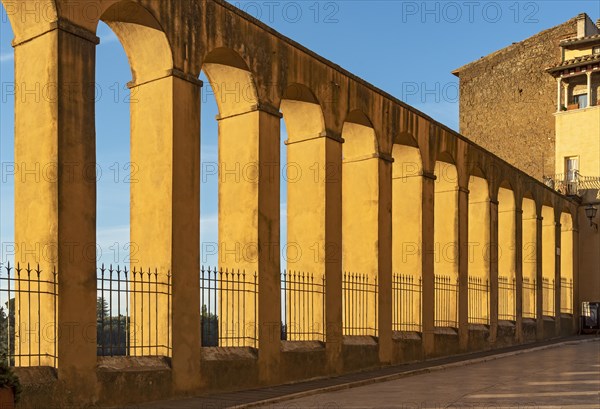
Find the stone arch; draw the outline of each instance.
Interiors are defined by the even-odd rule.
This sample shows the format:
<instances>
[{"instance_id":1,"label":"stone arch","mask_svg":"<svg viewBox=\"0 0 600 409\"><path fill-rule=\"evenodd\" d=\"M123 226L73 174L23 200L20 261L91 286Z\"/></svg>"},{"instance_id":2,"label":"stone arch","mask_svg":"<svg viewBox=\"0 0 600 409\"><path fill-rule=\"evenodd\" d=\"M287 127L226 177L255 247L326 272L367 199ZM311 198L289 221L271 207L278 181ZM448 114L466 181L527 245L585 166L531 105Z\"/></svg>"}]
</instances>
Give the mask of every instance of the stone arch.
<instances>
[{"instance_id":1,"label":"stone arch","mask_svg":"<svg viewBox=\"0 0 600 409\"><path fill-rule=\"evenodd\" d=\"M469 192L468 213L468 264L469 310L468 317L471 323L485 324L489 323L489 294L490 260L491 253L490 248L490 202L489 185L480 167L475 166L471 169L468 188Z\"/></svg>"},{"instance_id":2,"label":"stone arch","mask_svg":"<svg viewBox=\"0 0 600 409\"><path fill-rule=\"evenodd\" d=\"M375 131L368 117L362 111L350 111L342 128L342 137L344 141L342 152L342 267L348 277L354 276L373 284L377 282L379 270L379 255L380 176L380 158ZM344 330L346 335L376 335L377 321L376 299L371 297L349 315L351 309L346 307L352 295L347 293L344 303ZM352 331L353 326L361 328Z\"/></svg>"},{"instance_id":3,"label":"stone arch","mask_svg":"<svg viewBox=\"0 0 600 409\"><path fill-rule=\"evenodd\" d=\"M537 203L530 192L526 192L522 198L522 252L523 289L522 304L523 318L529 318L533 319L537 318L536 302L537 292L537 249L539 244L537 240L538 216Z\"/></svg>"},{"instance_id":4,"label":"stone arch","mask_svg":"<svg viewBox=\"0 0 600 409\"><path fill-rule=\"evenodd\" d=\"M342 135L344 139L343 152L343 160L352 160L363 159L369 156L378 155L379 151L378 142L375 131L372 123L364 112L357 110L353 110L348 114L343 126Z\"/></svg>"},{"instance_id":5,"label":"stone arch","mask_svg":"<svg viewBox=\"0 0 600 409\"><path fill-rule=\"evenodd\" d=\"M565 208L560 214L561 236L560 256L561 304L561 313L573 314L574 306L573 290L574 268L574 228L573 217L569 209Z\"/></svg>"},{"instance_id":6,"label":"stone arch","mask_svg":"<svg viewBox=\"0 0 600 409\"><path fill-rule=\"evenodd\" d=\"M152 268L158 273L156 281L165 284L170 280L168 273L179 274L173 267L172 247L174 226L171 215L173 203L173 174L176 166L174 156L175 137L173 123L177 122L173 114L175 80L173 76L173 52L163 28L151 12L139 3L129 0L106 2L101 9L94 27L96 32L100 21L104 22L115 34L126 54L133 79L128 85L131 93L130 114L130 160L138 170L135 175L136 183L130 183L130 242L135 243L130 250L132 256L130 260L131 268ZM169 356L172 336L167 324L171 318L168 297L163 296L151 301L159 306L153 311L143 309L142 305L151 300L149 295L140 295L132 306L131 316L132 328L142 328L131 340L132 354L141 355L152 353ZM144 283L134 282L131 286L139 292ZM150 196L156 198L151 201L144 199ZM142 280L139 274L133 280ZM153 342L161 346L153 348Z\"/></svg>"},{"instance_id":7,"label":"stone arch","mask_svg":"<svg viewBox=\"0 0 600 409\"><path fill-rule=\"evenodd\" d=\"M285 311L286 339L290 341L324 341L324 293L315 293L310 299L297 290L304 284L296 279L298 271L311 275L317 284L323 284L327 268L325 260L327 229L326 217L327 213L327 182L332 182L331 172L333 163L328 162L328 143L337 143L327 139L322 108L312 91L303 84L294 83L289 85L283 92L280 109L287 132L286 150L287 154L287 164L281 168L287 190L287 248L289 253L286 258L287 270L286 282L282 292L286 306Z\"/></svg>"},{"instance_id":8,"label":"stone arch","mask_svg":"<svg viewBox=\"0 0 600 409\"><path fill-rule=\"evenodd\" d=\"M248 66L242 57L234 51L228 48L220 47L211 51L205 56L202 68L208 78L217 102L220 118L224 118L248 112L257 109L259 103L257 90L253 75L250 71Z\"/></svg>"},{"instance_id":9,"label":"stone arch","mask_svg":"<svg viewBox=\"0 0 600 409\"><path fill-rule=\"evenodd\" d=\"M542 225L542 307L543 315L547 316L554 317L555 313L555 299L554 290L556 285L555 280L556 254L556 229L555 210L550 203L545 201L541 209Z\"/></svg>"},{"instance_id":10,"label":"stone arch","mask_svg":"<svg viewBox=\"0 0 600 409\"><path fill-rule=\"evenodd\" d=\"M27 10L29 0L1 0L14 34L15 40L20 41L24 39L29 35L39 31L46 30L49 23L54 22L58 19L58 13L56 0L41 0L36 3L36 13L22 13L22 10Z\"/></svg>"},{"instance_id":11,"label":"stone arch","mask_svg":"<svg viewBox=\"0 0 600 409\"><path fill-rule=\"evenodd\" d=\"M459 189L458 172L453 156L447 151L442 151L437 158L434 174L436 178L435 183L434 214L434 238L435 264L434 268L435 280L435 326L458 327L458 279L459 275L458 220L458 193Z\"/></svg>"},{"instance_id":12,"label":"stone arch","mask_svg":"<svg viewBox=\"0 0 600 409\"><path fill-rule=\"evenodd\" d=\"M270 216L280 220L279 174L280 115L275 108L260 106L254 77L244 59L234 50L218 46L205 54L201 68L209 81L218 109L218 135L217 139L218 153L218 214L217 218L218 264L220 269L246 272L240 282L228 284L229 290L238 291L240 286L254 284L254 274L261 274L258 243L261 231L259 227L261 210L260 189L267 189L267 183L259 183L259 177L263 163L275 167L265 171L277 170L270 182L275 186L269 186L269 193L277 192L277 205L269 209L274 212ZM220 311L215 312L222 318L219 323L219 346L256 346L258 338L256 323L256 310L257 294L245 296L243 309L232 300L219 306ZM273 235L270 241L279 243L280 227L278 223L271 228ZM270 157L264 156L266 152L265 146L279 147L267 150ZM227 329L236 328L234 335Z\"/></svg>"},{"instance_id":13,"label":"stone arch","mask_svg":"<svg viewBox=\"0 0 600 409\"><path fill-rule=\"evenodd\" d=\"M498 287L499 291L498 300L498 308L499 320L516 321L516 220L516 206L515 193L511 184L506 179L500 183L497 195L498 199Z\"/></svg>"},{"instance_id":14,"label":"stone arch","mask_svg":"<svg viewBox=\"0 0 600 409\"><path fill-rule=\"evenodd\" d=\"M313 92L306 86L302 84L295 83L289 85L284 91L281 101L280 110L282 112L288 133L288 143L297 142L316 137L323 136L325 129L325 122L322 107Z\"/></svg>"},{"instance_id":15,"label":"stone arch","mask_svg":"<svg viewBox=\"0 0 600 409\"><path fill-rule=\"evenodd\" d=\"M132 83L140 84L170 75L170 71L173 67L173 54L171 46L163 29L157 19L152 15L150 11L138 3L130 0L122 0L114 3L102 12L100 20L104 21L116 35L121 43L128 57L132 73Z\"/></svg>"},{"instance_id":16,"label":"stone arch","mask_svg":"<svg viewBox=\"0 0 600 409\"><path fill-rule=\"evenodd\" d=\"M413 146L398 144L394 144L392 148L392 156L393 160L392 169L392 255L393 289L393 329L397 331L421 331L421 297L401 297L399 291L410 289L409 285L419 285L422 279L422 206L423 166L419 149Z\"/></svg>"}]
</instances>

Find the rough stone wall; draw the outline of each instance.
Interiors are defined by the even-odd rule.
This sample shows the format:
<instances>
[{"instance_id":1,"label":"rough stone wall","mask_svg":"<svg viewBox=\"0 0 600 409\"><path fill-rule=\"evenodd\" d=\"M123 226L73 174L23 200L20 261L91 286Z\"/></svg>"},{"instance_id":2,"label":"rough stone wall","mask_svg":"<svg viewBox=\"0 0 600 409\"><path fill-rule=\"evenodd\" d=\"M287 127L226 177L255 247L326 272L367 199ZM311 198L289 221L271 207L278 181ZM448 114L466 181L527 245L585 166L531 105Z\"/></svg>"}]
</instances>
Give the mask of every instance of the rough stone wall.
<instances>
[{"instance_id":1,"label":"rough stone wall","mask_svg":"<svg viewBox=\"0 0 600 409\"><path fill-rule=\"evenodd\" d=\"M539 33L534 36L489 55L458 69L454 73L460 77L460 132L468 138L534 177L541 179L543 175L555 174L554 153L556 99L557 87L556 80L544 70L562 61L559 42L563 39L575 36L577 32L577 24L574 18L562 24Z\"/></svg>"}]
</instances>

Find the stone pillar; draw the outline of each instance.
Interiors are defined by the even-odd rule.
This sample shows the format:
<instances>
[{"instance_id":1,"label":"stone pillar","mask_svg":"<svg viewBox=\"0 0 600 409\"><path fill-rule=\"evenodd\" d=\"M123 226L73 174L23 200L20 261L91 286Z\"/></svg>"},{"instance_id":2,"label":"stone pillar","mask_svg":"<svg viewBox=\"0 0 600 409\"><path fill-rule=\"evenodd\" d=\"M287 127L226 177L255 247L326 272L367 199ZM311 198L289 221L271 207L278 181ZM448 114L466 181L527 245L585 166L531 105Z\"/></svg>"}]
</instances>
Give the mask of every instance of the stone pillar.
<instances>
[{"instance_id":1,"label":"stone pillar","mask_svg":"<svg viewBox=\"0 0 600 409\"><path fill-rule=\"evenodd\" d=\"M386 364L391 363L393 350L392 331L392 167L393 159L387 155L380 154L379 163L379 199L378 203L379 207L378 216L378 277L379 293L378 300L379 304L378 325L379 351L379 358L381 363Z\"/></svg>"},{"instance_id":2,"label":"stone pillar","mask_svg":"<svg viewBox=\"0 0 600 409\"><path fill-rule=\"evenodd\" d=\"M563 83L563 90L564 104L565 108L568 108L569 102L569 87L568 83Z\"/></svg>"},{"instance_id":3,"label":"stone pillar","mask_svg":"<svg viewBox=\"0 0 600 409\"><path fill-rule=\"evenodd\" d=\"M562 246L561 241L562 232L561 230L562 226L559 218L559 221L555 223L555 246L554 250L555 260L555 275L554 280L555 286L554 288L555 292L554 296L555 298L554 302L555 336L559 336L561 331L561 268Z\"/></svg>"},{"instance_id":4,"label":"stone pillar","mask_svg":"<svg viewBox=\"0 0 600 409\"><path fill-rule=\"evenodd\" d=\"M58 380L68 386L72 402L90 402L96 395L96 206L94 82L97 36L65 21L51 22L45 30L14 39L15 55L15 162L19 166L15 176L15 242L18 248L15 257L15 262L40 264L42 280L53 280L53 268L58 274L58 297L41 297L40 302L23 299L15 301L20 304L19 320L28 308L35 317L33 322L17 322L21 330L16 347L19 354L49 354L43 358L20 359L19 366L35 365L58 366ZM27 338L38 335L38 323L42 331L40 341ZM59 336L55 336L45 328L57 328ZM37 317L38 307L41 313L39 323Z\"/></svg>"},{"instance_id":5,"label":"stone pillar","mask_svg":"<svg viewBox=\"0 0 600 409\"><path fill-rule=\"evenodd\" d=\"M561 96L562 82L562 78L557 78L557 112L561 112L561 103L562 99Z\"/></svg>"},{"instance_id":6,"label":"stone pillar","mask_svg":"<svg viewBox=\"0 0 600 409\"><path fill-rule=\"evenodd\" d=\"M287 210L288 214L288 243L293 243L299 251L293 260L288 257L288 266L290 270L308 272L314 275L315 284L321 284L324 276L326 286L324 299L315 300L309 328L298 328L301 332L310 331L312 327L324 332L330 373L339 373L342 369L341 353L342 337L342 307L341 222L341 180L342 138L325 133L320 135L287 141L288 163L293 164L300 171L290 177L287 188L288 192ZM289 305L292 309L299 306Z\"/></svg>"},{"instance_id":7,"label":"stone pillar","mask_svg":"<svg viewBox=\"0 0 600 409\"><path fill-rule=\"evenodd\" d=\"M175 390L190 391L200 387L200 302L199 279L200 245L199 241L200 211L200 80L173 69L163 77L130 86L135 89L135 100L131 104L131 160L136 166L135 183L131 183L131 242L135 244L136 253L132 255L132 266L158 273L152 280L158 281L157 291L166 290L160 286L171 284L171 297L138 294L132 297L136 304L132 309L135 313L131 320L135 330L132 344L143 347L132 350L132 355L154 354L171 356ZM141 303L148 305L157 304L155 310L142 313ZM145 277L137 285L144 288ZM145 348L154 344L155 348Z\"/></svg>"},{"instance_id":8,"label":"stone pillar","mask_svg":"<svg viewBox=\"0 0 600 409\"><path fill-rule=\"evenodd\" d=\"M380 226L380 197L381 185L380 176L381 168L379 154L374 153L362 156L352 157L345 156L343 163L343 192L342 196L343 204L342 226L343 232L343 265L344 273L351 277L354 273L368 279L367 285L360 285L369 293L361 293L362 297L351 296L345 299L344 316L346 330L344 334L350 336L379 336L379 305L374 294L375 282L381 292L381 283L379 283L380 270L379 266L380 258L379 254L381 246L379 242ZM344 150L351 146L349 140L355 135L348 135L345 139ZM358 285L349 284L350 289ZM354 331L351 327L357 327Z\"/></svg>"},{"instance_id":9,"label":"stone pillar","mask_svg":"<svg viewBox=\"0 0 600 409\"><path fill-rule=\"evenodd\" d=\"M539 341L543 340L544 336L543 331L544 326L543 309L543 231L543 217L538 213L536 220L536 318L537 316L536 323L537 324L536 331L536 339ZM539 208L538 212L542 210Z\"/></svg>"},{"instance_id":10,"label":"stone pillar","mask_svg":"<svg viewBox=\"0 0 600 409\"><path fill-rule=\"evenodd\" d=\"M434 229L435 223L434 219L435 215L434 205L435 195L435 184L436 176L432 173L424 172L422 182L422 243L421 245L422 251L422 339L424 354L427 357L433 355L435 350L435 327L434 323L435 315L434 273L435 269L435 246Z\"/></svg>"},{"instance_id":11,"label":"stone pillar","mask_svg":"<svg viewBox=\"0 0 600 409\"><path fill-rule=\"evenodd\" d=\"M342 308L342 167L342 138L325 138L326 150L325 158L326 170L333 169L325 175L325 199L326 203L325 210L325 245L324 254L325 260L326 290L326 353L330 373L341 373L343 369L342 351L343 339Z\"/></svg>"},{"instance_id":12,"label":"stone pillar","mask_svg":"<svg viewBox=\"0 0 600 409\"><path fill-rule=\"evenodd\" d=\"M489 262L489 302L490 324L490 343L495 343L497 334L498 322L498 313L499 297L498 282L499 248L499 241L498 237L499 233L498 218L498 210L499 202L496 200L490 200L490 205L489 209L490 213L490 239Z\"/></svg>"},{"instance_id":13,"label":"stone pillar","mask_svg":"<svg viewBox=\"0 0 600 409\"><path fill-rule=\"evenodd\" d=\"M586 73L587 79L587 107L591 107L592 105L592 73L593 72L589 71Z\"/></svg>"},{"instance_id":14,"label":"stone pillar","mask_svg":"<svg viewBox=\"0 0 600 409\"><path fill-rule=\"evenodd\" d=\"M573 237L573 288L573 329L578 332L580 326L581 304L578 291L580 283L579 278L579 255L580 247L579 238L580 240L578 217L576 210L573 217L573 229L572 233Z\"/></svg>"},{"instance_id":15,"label":"stone pillar","mask_svg":"<svg viewBox=\"0 0 600 409\"><path fill-rule=\"evenodd\" d=\"M523 342L523 211L516 203L515 208L515 235L515 277L516 293L515 297L516 327L515 331L516 341L519 343Z\"/></svg>"},{"instance_id":16,"label":"stone pillar","mask_svg":"<svg viewBox=\"0 0 600 409\"><path fill-rule=\"evenodd\" d=\"M235 316L235 305L224 306L232 323L243 320L245 325L239 325L243 342L240 346L259 346L259 375L261 383L269 383L279 378L281 308L280 281L280 177L280 125L281 115L275 108L265 105L260 105L247 112L219 118L219 168L221 172L219 180L219 257L222 268L246 271L246 288L251 287L257 273L258 293L252 304L250 295L246 295L244 317Z\"/></svg>"},{"instance_id":17,"label":"stone pillar","mask_svg":"<svg viewBox=\"0 0 600 409\"><path fill-rule=\"evenodd\" d=\"M468 285L469 243L468 238L469 190L463 187L458 187L458 266L459 272L458 276L459 280L458 311L458 327L460 349L463 351L467 350L468 346L469 327L468 318L469 303L468 302Z\"/></svg>"}]
</instances>

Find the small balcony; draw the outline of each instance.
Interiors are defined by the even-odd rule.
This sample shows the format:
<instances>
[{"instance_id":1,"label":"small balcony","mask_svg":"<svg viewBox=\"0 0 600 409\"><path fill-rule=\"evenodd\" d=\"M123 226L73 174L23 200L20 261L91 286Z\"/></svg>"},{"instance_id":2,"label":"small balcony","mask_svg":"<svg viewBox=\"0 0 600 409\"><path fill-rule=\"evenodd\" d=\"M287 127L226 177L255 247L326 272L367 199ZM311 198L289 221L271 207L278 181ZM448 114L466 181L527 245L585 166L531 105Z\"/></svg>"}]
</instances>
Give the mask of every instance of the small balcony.
<instances>
[{"instance_id":1,"label":"small balcony","mask_svg":"<svg viewBox=\"0 0 600 409\"><path fill-rule=\"evenodd\" d=\"M566 174L559 174L552 176L544 176L543 180L545 184L558 192L567 196L582 196L585 191L594 190L600 190L600 177L594 177L584 176L577 172Z\"/></svg>"}]
</instances>

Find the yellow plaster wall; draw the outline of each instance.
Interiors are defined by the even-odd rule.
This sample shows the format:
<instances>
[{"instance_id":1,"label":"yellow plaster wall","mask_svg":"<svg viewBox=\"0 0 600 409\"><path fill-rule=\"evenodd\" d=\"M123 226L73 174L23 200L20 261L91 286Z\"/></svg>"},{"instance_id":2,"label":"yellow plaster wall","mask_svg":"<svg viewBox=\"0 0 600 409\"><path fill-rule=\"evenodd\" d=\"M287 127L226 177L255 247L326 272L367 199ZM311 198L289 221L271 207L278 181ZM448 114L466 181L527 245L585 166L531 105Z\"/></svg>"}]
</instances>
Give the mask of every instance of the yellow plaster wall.
<instances>
[{"instance_id":1,"label":"yellow plaster wall","mask_svg":"<svg viewBox=\"0 0 600 409\"><path fill-rule=\"evenodd\" d=\"M556 120L556 159L557 173L564 175L565 157L578 156L581 176L595 176L600 175L600 106L595 106L589 108L578 110L562 112L555 114Z\"/></svg>"}]
</instances>

